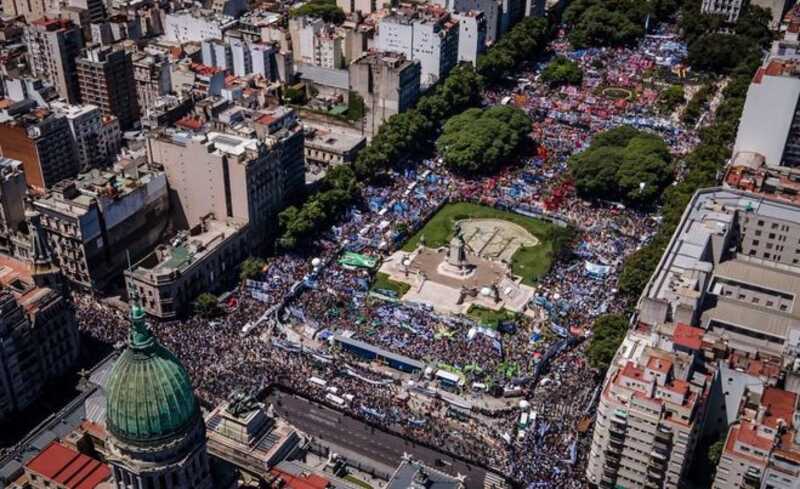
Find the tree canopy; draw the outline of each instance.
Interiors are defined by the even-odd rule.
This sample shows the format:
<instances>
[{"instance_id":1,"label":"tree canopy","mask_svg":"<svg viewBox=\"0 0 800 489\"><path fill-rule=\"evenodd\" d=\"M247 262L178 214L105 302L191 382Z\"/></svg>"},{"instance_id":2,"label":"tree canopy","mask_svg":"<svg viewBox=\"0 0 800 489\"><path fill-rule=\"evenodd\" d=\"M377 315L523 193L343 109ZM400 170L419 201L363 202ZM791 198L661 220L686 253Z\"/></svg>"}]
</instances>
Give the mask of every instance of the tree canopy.
<instances>
[{"instance_id":1,"label":"tree canopy","mask_svg":"<svg viewBox=\"0 0 800 489\"><path fill-rule=\"evenodd\" d=\"M277 244L284 249L292 249L307 242L323 228L333 223L349 206L357 196L357 182L352 169L348 166L340 165L330 169L321 182L320 191L308 199L301 207L291 206L287 208L279 214L280 237Z\"/></svg>"},{"instance_id":2,"label":"tree canopy","mask_svg":"<svg viewBox=\"0 0 800 489\"><path fill-rule=\"evenodd\" d=\"M210 293L206 292L199 295L194 302L194 312L202 317L207 318L213 317L220 314L221 310L218 303L218 298Z\"/></svg>"},{"instance_id":3,"label":"tree canopy","mask_svg":"<svg viewBox=\"0 0 800 489\"><path fill-rule=\"evenodd\" d=\"M666 186L670 184L673 178L673 170L668 146L660 137L637 130L629 126L622 126L598 135L588 149L570 158L569 163L578 193L584 198L618 200L637 207L651 205L657 202Z\"/></svg>"},{"instance_id":4,"label":"tree canopy","mask_svg":"<svg viewBox=\"0 0 800 489\"><path fill-rule=\"evenodd\" d=\"M745 5L737 21L732 27L732 32L724 33L720 32L725 25L724 19L719 16L703 14L700 9L700 1L686 1L683 7L680 26L685 40L688 45L688 62L695 70L721 74L729 74L742 63L761 58L762 50L768 47L772 39L773 35L769 27L771 16L767 10L753 5Z\"/></svg>"},{"instance_id":5,"label":"tree canopy","mask_svg":"<svg viewBox=\"0 0 800 489\"><path fill-rule=\"evenodd\" d=\"M240 271L239 275L240 281L245 282L243 281L254 279L259 276L265 265L265 262L261 258L249 257L240 264Z\"/></svg>"},{"instance_id":6,"label":"tree canopy","mask_svg":"<svg viewBox=\"0 0 800 489\"><path fill-rule=\"evenodd\" d=\"M543 51L547 44L551 29L547 21L537 17L526 17L517 24L483 55L479 56L476 65L478 73L491 82L499 81L508 76L515 67L523 61L533 59Z\"/></svg>"},{"instance_id":7,"label":"tree canopy","mask_svg":"<svg viewBox=\"0 0 800 489\"><path fill-rule=\"evenodd\" d=\"M340 24L345 20L345 15L342 9L337 6L335 0L311 0L301 6L290 10L291 17L305 16L321 18L326 22L330 22Z\"/></svg>"},{"instance_id":8,"label":"tree canopy","mask_svg":"<svg viewBox=\"0 0 800 489\"><path fill-rule=\"evenodd\" d=\"M579 64L565 57L557 57L544 68L542 75L542 80L547 83L552 87L564 85L580 85L583 78L583 74Z\"/></svg>"},{"instance_id":9,"label":"tree canopy","mask_svg":"<svg viewBox=\"0 0 800 489\"><path fill-rule=\"evenodd\" d=\"M678 107L686 101L683 85L675 84L663 91L659 97L657 105L659 110L662 114L670 114L675 111Z\"/></svg>"},{"instance_id":10,"label":"tree canopy","mask_svg":"<svg viewBox=\"0 0 800 489\"><path fill-rule=\"evenodd\" d=\"M592 336L586 352L590 367L605 371L610 365L616 352L623 340L628 330L628 322L624 315L618 314L608 314L597 318L592 329Z\"/></svg>"},{"instance_id":11,"label":"tree canopy","mask_svg":"<svg viewBox=\"0 0 800 489\"><path fill-rule=\"evenodd\" d=\"M659 13L667 9L658 2L635 0L574 0L565 11L563 16L564 22L571 26L569 37L572 44L578 48L614 46L626 46L634 44L645 34L645 19L658 6Z\"/></svg>"},{"instance_id":12,"label":"tree canopy","mask_svg":"<svg viewBox=\"0 0 800 489\"><path fill-rule=\"evenodd\" d=\"M511 158L530 131L531 121L523 111L509 106L495 106L487 109L473 108L451 118L445 123L443 132L437 141L436 146L441 153L447 166L454 171L464 174L486 174L494 172L498 167Z\"/></svg>"}]
</instances>

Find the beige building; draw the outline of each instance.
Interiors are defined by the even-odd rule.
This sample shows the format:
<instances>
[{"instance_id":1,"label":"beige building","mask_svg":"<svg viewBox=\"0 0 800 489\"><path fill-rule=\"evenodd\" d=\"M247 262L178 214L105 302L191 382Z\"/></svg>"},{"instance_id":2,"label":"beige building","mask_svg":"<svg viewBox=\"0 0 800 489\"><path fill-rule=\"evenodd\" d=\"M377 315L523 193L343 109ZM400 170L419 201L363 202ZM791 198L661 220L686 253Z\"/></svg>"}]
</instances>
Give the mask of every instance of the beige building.
<instances>
[{"instance_id":1,"label":"beige building","mask_svg":"<svg viewBox=\"0 0 800 489\"><path fill-rule=\"evenodd\" d=\"M780 188L792 182L778 178L753 179L753 168L726 174L726 187L699 190L689 204L657 268L640 299L631 322L632 327L616 355L603 387L587 473L587 480L602 487L681 487L699 432L726 428L739 417L740 403L758 405L751 395L735 394L733 386L757 380L753 385L769 385L782 369L793 365L800 352L800 314L795 301L800 291L800 207L793 196ZM771 435L744 415L728 436L728 457L721 468L725 474L715 487L785 487L765 479L770 442L758 437ZM706 388L715 372L739 370L738 364L749 365L739 374L725 374L726 379L715 378L723 387ZM796 462L783 460L780 470L796 473ZM747 188L757 193L748 193L735 188ZM767 402L776 410L778 401ZM756 185L762 180L770 185Z\"/></svg>"},{"instance_id":2,"label":"beige building","mask_svg":"<svg viewBox=\"0 0 800 489\"><path fill-rule=\"evenodd\" d=\"M305 132L304 151L307 164L320 170L331 166L353 162L358 152L366 146L366 137L359 133L346 128L305 123Z\"/></svg>"},{"instance_id":3,"label":"beige building","mask_svg":"<svg viewBox=\"0 0 800 489\"><path fill-rule=\"evenodd\" d=\"M25 28L25 39L28 49L32 71L34 75L52 83L60 96L70 103L76 103L80 100L76 59L80 52L83 43L80 29L68 20L38 16Z\"/></svg>"},{"instance_id":4,"label":"beige building","mask_svg":"<svg viewBox=\"0 0 800 489\"><path fill-rule=\"evenodd\" d=\"M204 292L219 290L231 276L231 272L249 253L247 224L233 220L225 222L207 218L190 231L184 231L168 244L161 244L151 253L134 265L133 269L125 272L128 290L137 290L145 313L163 319L170 319L187 312L196 296Z\"/></svg>"},{"instance_id":5,"label":"beige building","mask_svg":"<svg viewBox=\"0 0 800 489\"><path fill-rule=\"evenodd\" d=\"M264 479L268 478L269 470L280 462L286 459L301 443L302 439L296 430L282 419L269 415L263 404L242 397L231 402L226 402L214 409L206 419L209 454L228 462L250 474Z\"/></svg>"},{"instance_id":6,"label":"beige building","mask_svg":"<svg viewBox=\"0 0 800 489\"><path fill-rule=\"evenodd\" d=\"M187 229L196 227L209 215L221 220L236 219L258 228L267 225L267 221L276 215L282 202L281 179L278 155L257 139L213 132L203 135L191 135L175 132L164 132L148 139L148 155L150 162L163 166L169 185L173 211L178 226Z\"/></svg>"},{"instance_id":7,"label":"beige building","mask_svg":"<svg viewBox=\"0 0 800 489\"><path fill-rule=\"evenodd\" d=\"M85 289L104 290L112 279L118 278L127 265L128 254L133 261L152 251L153 246L161 240L169 225L169 206L166 175L161 171L143 164L110 171L96 169L80 175L77 179L63 182L46 195L34 201L34 208L42 214L42 223L50 246L63 273L75 285Z\"/></svg>"},{"instance_id":8,"label":"beige building","mask_svg":"<svg viewBox=\"0 0 800 489\"><path fill-rule=\"evenodd\" d=\"M696 369L696 360L701 354L698 344L686 349L664 350L647 335L640 336L631 331L621 347L608 373L601 393L587 470L587 480L603 488L682 488L682 481L691 463L693 452L701 431L705 405L709 394L710 377ZM676 329L671 340L683 343L684 332Z\"/></svg>"},{"instance_id":9,"label":"beige building","mask_svg":"<svg viewBox=\"0 0 800 489\"><path fill-rule=\"evenodd\" d=\"M746 390L739 408L739 419L728 431L712 488L717 489L797 489L800 485L800 436L797 424L800 420L797 403L797 394L773 387L757 386Z\"/></svg>"},{"instance_id":10,"label":"beige building","mask_svg":"<svg viewBox=\"0 0 800 489\"><path fill-rule=\"evenodd\" d=\"M367 130L372 134L376 133L383 122L393 115L407 110L413 106L420 94L421 69L419 61L411 61L401 54L386 52L373 52L363 55L353 61L349 68L351 89L359 94L364 101L367 111Z\"/></svg>"},{"instance_id":11,"label":"beige building","mask_svg":"<svg viewBox=\"0 0 800 489\"><path fill-rule=\"evenodd\" d=\"M118 50L109 46L102 46L85 49L76 61L79 82L81 102L98 106L105 116L113 116L117 118L122 130L129 130L138 122L140 115L136 84L131 54L123 50Z\"/></svg>"}]
</instances>

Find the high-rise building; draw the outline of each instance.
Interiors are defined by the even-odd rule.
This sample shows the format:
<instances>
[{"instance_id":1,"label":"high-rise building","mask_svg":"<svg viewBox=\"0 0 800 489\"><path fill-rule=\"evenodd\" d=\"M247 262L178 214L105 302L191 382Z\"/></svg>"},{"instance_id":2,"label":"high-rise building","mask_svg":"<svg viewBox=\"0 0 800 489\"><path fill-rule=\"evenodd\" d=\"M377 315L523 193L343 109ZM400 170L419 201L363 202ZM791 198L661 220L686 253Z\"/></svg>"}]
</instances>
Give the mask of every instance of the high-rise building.
<instances>
[{"instance_id":1,"label":"high-rise building","mask_svg":"<svg viewBox=\"0 0 800 489\"><path fill-rule=\"evenodd\" d=\"M122 50L116 50L110 46L87 48L77 60L79 84L82 103L97 105L104 115L117 117L122 131L131 129L139 119L140 113L131 54Z\"/></svg>"},{"instance_id":2,"label":"high-rise building","mask_svg":"<svg viewBox=\"0 0 800 489\"><path fill-rule=\"evenodd\" d=\"M758 385L747 385L738 410L738 421L728 429L713 485L711 489L747 489L751 488L796 489L800 486L800 435L798 424L800 420L797 394L773 387L766 387Z\"/></svg>"},{"instance_id":3,"label":"high-rise building","mask_svg":"<svg viewBox=\"0 0 800 489\"><path fill-rule=\"evenodd\" d=\"M464 13L472 11L477 11L482 12L486 20L486 43L494 43L506 31L501 29L501 20L504 16L503 7L503 3L496 0L433 0L432 3L445 8L448 12L455 13Z\"/></svg>"},{"instance_id":4,"label":"high-rise building","mask_svg":"<svg viewBox=\"0 0 800 489\"><path fill-rule=\"evenodd\" d=\"M214 132L199 136L165 131L148 139L148 155L151 162L163 166L169 184L174 217L180 228L190 229L200 225L207 216L212 215L218 220L236 219L249 224L255 241L264 238L265 232L275 227L277 213L283 208L289 186L293 181L292 169L282 167L283 142L269 146L264 140ZM302 162L302 141L299 156Z\"/></svg>"},{"instance_id":5,"label":"high-rise building","mask_svg":"<svg viewBox=\"0 0 800 489\"><path fill-rule=\"evenodd\" d=\"M25 214L24 201L27 189L24 174L22 167L22 162L8 158L0 157L0 240L8 236L19 228L25 219Z\"/></svg>"},{"instance_id":6,"label":"high-rise building","mask_svg":"<svg viewBox=\"0 0 800 489\"><path fill-rule=\"evenodd\" d=\"M402 54L411 60L419 60L421 69L421 83L424 88L432 85L447 74L456 64L458 60L459 32L458 21L454 19L441 6L430 5L426 6L409 7L382 18L379 24L376 45L377 50Z\"/></svg>"},{"instance_id":7,"label":"high-rise building","mask_svg":"<svg viewBox=\"0 0 800 489\"><path fill-rule=\"evenodd\" d=\"M27 184L35 190L41 192L65 179L74 177L79 172L79 164L73 143L71 131L66 117L51 112L44 109L37 109L32 112L23 114L8 122L0 123L0 155L21 161Z\"/></svg>"},{"instance_id":8,"label":"high-rise building","mask_svg":"<svg viewBox=\"0 0 800 489\"><path fill-rule=\"evenodd\" d=\"M290 19L289 30L291 34L292 48L295 63L322 67L328 69L338 69L343 67L344 37L335 26L326 23L320 18L302 16Z\"/></svg>"},{"instance_id":9,"label":"high-rise building","mask_svg":"<svg viewBox=\"0 0 800 489\"><path fill-rule=\"evenodd\" d=\"M640 489L652 485L665 488L682 487L697 438L704 432L727 430L729 423L736 423L742 403L752 405L728 433L717 487L784 487L768 477L772 447L778 440L785 444L778 454L775 473L787 470L796 474L798 464L785 462L794 452L791 428L794 409L779 406L796 402L768 388L773 384L756 378L756 383L733 371L741 360L756 362L759 367L741 372L774 372L774 378L786 367L795 368L800 351L800 310L794 300L800 292L796 285L800 262L800 200L798 196L798 169L763 166L763 159L735 162L724 177L726 188L703 189L694 194L631 318L631 328L615 356L602 389L587 473L589 481L605 488L620 486ZM742 394L736 383L758 387L762 399ZM785 433L779 436L777 418L785 418ZM765 416L758 415L758 403L764 404ZM771 411L783 413L772 417L765 415Z\"/></svg>"},{"instance_id":10,"label":"high-rise building","mask_svg":"<svg viewBox=\"0 0 800 489\"><path fill-rule=\"evenodd\" d=\"M629 334L608 373L600 398L586 476L590 482L604 488L620 487L635 488L657 487L667 489L682 487L682 481L691 463L694 450L700 434L711 378L697 367L702 354L696 328L684 332L679 324L670 339L676 347L670 351L660 349L658 344L649 342L646 332L641 339L634 333Z\"/></svg>"},{"instance_id":11,"label":"high-rise building","mask_svg":"<svg viewBox=\"0 0 800 489\"><path fill-rule=\"evenodd\" d=\"M51 106L57 113L63 115L68 121L81 170L85 171L93 167L102 167L113 161L121 146L121 135L119 131L107 133L104 129L108 123L97 106L91 105L72 105L61 102L52 102Z\"/></svg>"},{"instance_id":12,"label":"high-rise building","mask_svg":"<svg viewBox=\"0 0 800 489\"><path fill-rule=\"evenodd\" d=\"M82 35L80 29L67 20L51 18L41 18L31 22L25 31L25 39L28 49L33 74L50 82L56 89L60 96L70 103L77 103L80 99L76 61L76 57L79 56L83 43Z\"/></svg>"},{"instance_id":13,"label":"high-rise building","mask_svg":"<svg viewBox=\"0 0 800 489\"><path fill-rule=\"evenodd\" d=\"M729 22L733 23L737 21L743 6L743 0L703 0L701 8L701 11L706 14L719 15Z\"/></svg>"},{"instance_id":14,"label":"high-rise building","mask_svg":"<svg viewBox=\"0 0 800 489\"><path fill-rule=\"evenodd\" d=\"M412 61L402 54L392 53L371 52L363 55L352 62L349 68L351 89L362 97L367 111L368 123L367 128L374 134L384 121L393 115L407 110L413 106L420 94L420 84L421 70L419 61Z\"/></svg>"},{"instance_id":15,"label":"high-rise building","mask_svg":"<svg viewBox=\"0 0 800 489\"><path fill-rule=\"evenodd\" d=\"M104 21L108 15L105 3L101 0L69 0L69 6L79 8L87 12L87 17L90 23L98 23Z\"/></svg>"},{"instance_id":16,"label":"high-rise building","mask_svg":"<svg viewBox=\"0 0 800 489\"><path fill-rule=\"evenodd\" d=\"M459 21L459 34L458 57L459 62L466 62L475 64L479 55L485 51L486 47L486 29L487 27L485 15L481 12L477 11L471 11L453 15L453 18Z\"/></svg>"},{"instance_id":17,"label":"high-rise building","mask_svg":"<svg viewBox=\"0 0 800 489\"><path fill-rule=\"evenodd\" d=\"M2 287L0 294L0 381L0 419L26 408L41 395L47 382L67 374L76 362L79 352L79 340L77 324L71 306L60 290L52 288L37 279L36 267L3 255L0 259L0 283ZM40 266L45 266L47 252L43 251L45 256L37 260Z\"/></svg>"},{"instance_id":18,"label":"high-rise building","mask_svg":"<svg viewBox=\"0 0 800 489\"><path fill-rule=\"evenodd\" d=\"M146 54L142 54L133 55L133 73L136 86L138 101L143 114L155 108L160 98L171 92L171 64L167 56Z\"/></svg>"},{"instance_id":19,"label":"high-rise building","mask_svg":"<svg viewBox=\"0 0 800 489\"><path fill-rule=\"evenodd\" d=\"M146 488L151 489L210 489L214 487L207 453L205 425L200 407L187 372L175 355L162 346L145 323L145 312L132 293L131 324L127 346L115 363L106 386L106 417L108 461L111 466L116 489Z\"/></svg>"},{"instance_id":20,"label":"high-rise building","mask_svg":"<svg viewBox=\"0 0 800 489\"><path fill-rule=\"evenodd\" d=\"M58 0L3 0L2 5L3 11L6 17L17 17L22 16L29 23L37 19L40 19L47 15L58 16L60 6Z\"/></svg>"},{"instance_id":21,"label":"high-rise building","mask_svg":"<svg viewBox=\"0 0 800 489\"><path fill-rule=\"evenodd\" d=\"M113 280L119 277L130 259L137 260L149 252L161 239L169 223L169 205L165 173L142 164L119 170L93 170L55 186L48 194L34 201L34 208L42 214L42 225L55 258L65 276L76 286L88 290L102 290Z\"/></svg>"}]
</instances>

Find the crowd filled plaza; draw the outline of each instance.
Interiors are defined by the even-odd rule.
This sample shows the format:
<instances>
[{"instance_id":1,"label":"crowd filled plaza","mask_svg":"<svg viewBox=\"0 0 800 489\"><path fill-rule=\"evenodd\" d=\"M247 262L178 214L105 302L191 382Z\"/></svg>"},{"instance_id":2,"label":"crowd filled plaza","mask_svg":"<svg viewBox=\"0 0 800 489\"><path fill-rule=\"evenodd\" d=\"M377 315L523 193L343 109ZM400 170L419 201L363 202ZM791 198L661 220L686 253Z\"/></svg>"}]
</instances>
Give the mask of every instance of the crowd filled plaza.
<instances>
[{"instance_id":1,"label":"crowd filled plaza","mask_svg":"<svg viewBox=\"0 0 800 489\"><path fill-rule=\"evenodd\" d=\"M474 181L450 174L436 157L394 170L390 185L361 188L363 205L349 211L345 219L320 236L313 251L304 256L282 254L269 259L255 290L237 289L227 301L224 314L211 320L199 317L151 324L158 336L185 364L202 400L215 404L235 391L261 389L275 383L303 390L322 402L333 386L348 401L339 408L389 429L493 469L529 487L567 488L583 486L586 430L581 422L590 413L600 380L583 355L593 317L623 310L615 288L622 261L655 233L658 218L614 203L591 204L578 198L567 176L567 159L590 143L593 134L625 123L662 135L677 159L697 143L696 130L657 113L654 106L664 84L653 81L658 70L668 73L685 48L669 34L647 37L635 48L573 51L563 39L554 42L551 50L577 61L585 71L581 87L551 88L537 80L543 64L526 67L507 88L492 88L485 92L485 104L511 103L526 111L534 121L532 138L540 148L490 179ZM370 295L371 271L346 269L331 259L345 249L385 258L445 202L468 201L571 224L579 231L571 256L556 260L550 272L538 281L529 314L516 315L514 333L467 334L479 325L466 316L445 316L418 304L380 300ZM473 408L456 412L442 396L416 393L408 381L424 384L425 380L396 374L337 350L321 339L343 332L353 338L430 365L444 366L463 375L466 383L460 394ZM128 326L125 314L85 297L75 296L82 332L107 343L123 341ZM470 388L473 384L520 388L518 398L505 403ZM524 397L538 416L525 432L520 429L518 401ZM243 334L242 330L279 304L282 309ZM607 87L627 90L627 98L612 97ZM327 387L308 384L310 376L325 380ZM323 263L312 266L312 258L321 258Z\"/></svg>"}]
</instances>

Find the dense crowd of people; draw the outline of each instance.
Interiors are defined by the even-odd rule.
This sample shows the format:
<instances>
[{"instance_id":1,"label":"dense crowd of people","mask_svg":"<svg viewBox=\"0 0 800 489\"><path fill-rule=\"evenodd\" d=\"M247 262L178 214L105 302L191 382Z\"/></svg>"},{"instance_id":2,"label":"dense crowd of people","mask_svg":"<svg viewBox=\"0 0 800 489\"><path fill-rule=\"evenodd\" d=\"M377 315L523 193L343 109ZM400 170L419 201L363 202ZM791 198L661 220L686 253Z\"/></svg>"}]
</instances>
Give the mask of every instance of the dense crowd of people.
<instances>
[{"instance_id":1,"label":"dense crowd of people","mask_svg":"<svg viewBox=\"0 0 800 489\"><path fill-rule=\"evenodd\" d=\"M322 402L333 387L347 404L339 407L411 438L492 468L532 487L565 488L582 487L586 437L579 425L589 416L599 380L587 364L579 340L566 346L565 339L590 337L593 317L621 309L614 289L622 261L655 233L657 222L652 216L612 203L588 203L578 198L568 180L567 159L589 144L594 133L626 123L663 135L675 155L685 154L698 140L694 131L655 113L659 86L652 81L654 71L679 59L683 47L668 34L647 38L638 48L573 51L563 40L553 43L553 50L578 62L585 72L581 87L551 88L537 82L542 66L530 66L511 87L486 90L486 104L512 103L530 113L538 149L492 178L476 182L450 174L436 157L393 171L390 185L363 186L363 205L352 208L343 221L321 235L313 254L307 256L283 255L270 260L261 275L233 293L236 299L223 316L211 319L198 317L152 324L157 336L183 361L202 400L215 404L237 390L255 390L280 382ZM468 317L441 315L422 305L378 300L369 296L371 271L346 269L330 259L344 249L380 256L394 249L444 203L462 199L572 223L580 232L571 257L555 261L552 270L538 282L532 317L518 315L513 333L486 332ZM520 409L507 407L456 409L441 396L411 391L408 384L333 348L325 339L332 333L343 334L421 362L458 373L466 380L461 395L468 400L489 395L472 392L471 386L518 386L537 418L526 428L519 426ZM85 297L75 296L78 318L85 333L109 343L123 341L128 327L125 314ZM298 288L302 289L276 317L243 336L242 330ZM605 88L616 88L639 96L620 98ZM557 351L545 369L540 365L555 347ZM325 385L307 382L310 377L324 379Z\"/></svg>"}]
</instances>

